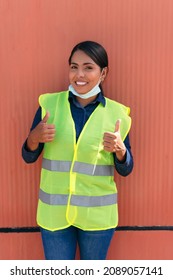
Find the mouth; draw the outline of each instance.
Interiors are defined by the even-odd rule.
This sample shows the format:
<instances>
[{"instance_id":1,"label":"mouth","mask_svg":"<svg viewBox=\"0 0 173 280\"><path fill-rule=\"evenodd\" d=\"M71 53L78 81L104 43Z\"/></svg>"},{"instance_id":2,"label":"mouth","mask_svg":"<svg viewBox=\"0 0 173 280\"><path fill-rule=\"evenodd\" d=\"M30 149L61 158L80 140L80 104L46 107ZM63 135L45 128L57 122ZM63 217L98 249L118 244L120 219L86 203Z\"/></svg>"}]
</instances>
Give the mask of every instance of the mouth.
<instances>
[{"instance_id":1,"label":"mouth","mask_svg":"<svg viewBox=\"0 0 173 280\"><path fill-rule=\"evenodd\" d=\"M75 84L78 86L84 86L88 83L86 82L80 81L76 81Z\"/></svg>"}]
</instances>

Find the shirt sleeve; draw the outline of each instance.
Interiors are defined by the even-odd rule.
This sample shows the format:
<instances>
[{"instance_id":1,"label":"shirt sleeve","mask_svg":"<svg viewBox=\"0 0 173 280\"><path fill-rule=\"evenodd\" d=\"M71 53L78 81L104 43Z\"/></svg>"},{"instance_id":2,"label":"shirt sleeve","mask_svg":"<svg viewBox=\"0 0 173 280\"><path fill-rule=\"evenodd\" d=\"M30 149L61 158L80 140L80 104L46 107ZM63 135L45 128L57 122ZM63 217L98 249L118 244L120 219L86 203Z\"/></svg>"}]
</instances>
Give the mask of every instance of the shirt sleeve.
<instances>
[{"instance_id":1,"label":"shirt sleeve","mask_svg":"<svg viewBox=\"0 0 173 280\"><path fill-rule=\"evenodd\" d=\"M122 162L120 162L117 158L115 153L113 153L114 157L114 162L116 171L122 176L124 176L124 177L128 175L132 172L134 163L133 160L133 155L132 157L130 142L129 135L127 135L126 139L125 137L124 143L126 147L126 156L124 161Z\"/></svg>"},{"instance_id":2,"label":"shirt sleeve","mask_svg":"<svg viewBox=\"0 0 173 280\"><path fill-rule=\"evenodd\" d=\"M39 143L39 145L37 149L33 151L30 151L27 147L27 139L26 139L22 147L22 156L23 160L27 163L32 163L36 161L41 153L43 149L44 145L44 143ZM41 107L39 107L35 115L30 131L32 131L38 124L41 120Z\"/></svg>"}]
</instances>

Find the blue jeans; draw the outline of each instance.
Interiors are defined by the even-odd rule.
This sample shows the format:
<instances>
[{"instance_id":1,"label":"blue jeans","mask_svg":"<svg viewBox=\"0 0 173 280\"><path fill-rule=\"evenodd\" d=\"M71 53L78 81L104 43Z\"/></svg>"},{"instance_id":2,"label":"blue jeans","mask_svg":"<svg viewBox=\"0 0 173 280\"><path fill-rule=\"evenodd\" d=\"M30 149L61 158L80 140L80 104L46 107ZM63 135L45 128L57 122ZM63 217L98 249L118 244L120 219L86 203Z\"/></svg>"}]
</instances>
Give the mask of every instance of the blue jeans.
<instances>
[{"instance_id":1,"label":"blue jeans","mask_svg":"<svg viewBox=\"0 0 173 280\"><path fill-rule=\"evenodd\" d=\"M41 228L40 227L43 244L45 256L46 260L74 260L75 258L77 245L78 243L80 254L80 260L105 260L109 246L115 230L114 228L112 229L96 231L84 231L80 229L73 226L71 226L65 229L55 231L51 231Z\"/></svg>"}]
</instances>

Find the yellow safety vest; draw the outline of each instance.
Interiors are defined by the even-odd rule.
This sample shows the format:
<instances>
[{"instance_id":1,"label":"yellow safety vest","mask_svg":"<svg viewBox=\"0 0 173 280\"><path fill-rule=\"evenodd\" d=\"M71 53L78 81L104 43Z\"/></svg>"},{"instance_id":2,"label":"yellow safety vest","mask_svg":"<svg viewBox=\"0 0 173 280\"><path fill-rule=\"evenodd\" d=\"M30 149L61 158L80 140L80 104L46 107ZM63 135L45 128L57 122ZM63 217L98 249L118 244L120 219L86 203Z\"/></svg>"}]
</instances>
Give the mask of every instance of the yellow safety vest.
<instances>
[{"instance_id":1,"label":"yellow safety vest","mask_svg":"<svg viewBox=\"0 0 173 280\"><path fill-rule=\"evenodd\" d=\"M71 114L70 105L68 100L69 92L65 91L60 93L48 94L44 94L39 97L39 102L42 109L42 119L47 111L51 112L48 122L55 124L56 130L55 139L50 143L45 143L42 164L39 199L37 214L37 221L40 226L44 228L52 231L69 227L71 225L75 226L84 230L102 230L116 227L118 222L117 195L116 185L114 181L114 163L113 154L108 152L103 149L103 136L106 131L114 132L116 120L121 118L121 136L124 141L130 129L131 123L131 118L129 117L130 109L121 104L106 98L106 106L99 104L90 117L84 127L76 144L76 138L75 125Z\"/></svg>"}]
</instances>

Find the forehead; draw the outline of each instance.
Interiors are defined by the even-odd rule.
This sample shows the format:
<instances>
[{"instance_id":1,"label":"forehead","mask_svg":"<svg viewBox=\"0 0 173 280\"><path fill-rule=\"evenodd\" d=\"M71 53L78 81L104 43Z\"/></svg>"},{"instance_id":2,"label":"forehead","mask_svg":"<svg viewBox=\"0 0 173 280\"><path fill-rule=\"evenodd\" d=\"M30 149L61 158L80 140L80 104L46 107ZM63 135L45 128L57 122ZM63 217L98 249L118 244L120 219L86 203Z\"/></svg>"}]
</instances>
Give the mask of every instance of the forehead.
<instances>
[{"instance_id":1,"label":"forehead","mask_svg":"<svg viewBox=\"0 0 173 280\"><path fill-rule=\"evenodd\" d=\"M86 63L96 64L86 53L80 50L77 50L73 55L71 59L71 63L83 64Z\"/></svg>"}]
</instances>

